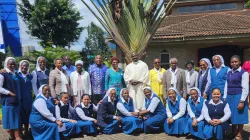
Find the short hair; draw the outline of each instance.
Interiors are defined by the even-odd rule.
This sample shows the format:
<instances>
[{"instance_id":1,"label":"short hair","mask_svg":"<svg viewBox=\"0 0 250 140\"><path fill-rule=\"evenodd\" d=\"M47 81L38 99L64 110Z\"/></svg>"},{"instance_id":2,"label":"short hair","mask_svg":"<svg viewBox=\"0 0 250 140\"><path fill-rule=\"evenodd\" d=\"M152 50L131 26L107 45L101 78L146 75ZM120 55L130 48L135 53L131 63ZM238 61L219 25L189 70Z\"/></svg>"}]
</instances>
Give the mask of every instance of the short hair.
<instances>
[{"instance_id":1,"label":"short hair","mask_svg":"<svg viewBox=\"0 0 250 140\"><path fill-rule=\"evenodd\" d=\"M233 55L230 60L230 61L234 58L235 58L239 60L241 62L240 56L237 55Z\"/></svg>"},{"instance_id":2,"label":"short hair","mask_svg":"<svg viewBox=\"0 0 250 140\"><path fill-rule=\"evenodd\" d=\"M63 95L68 94L67 92L61 92L59 96L61 99Z\"/></svg>"},{"instance_id":3,"label":"short hair","mask_svg":"<svg viewBox=\"0 0 250 140\"><path fill-rule=\"evenodd\" d=\"M220 91L221 94L221 92L220 88L216 87L212 89L212 94L215 89L216 91L216 89Z\"/></svg>"},{"instance_id":4,"label":"short hair","mask_svg":"<svg viewBox=\"0 0 250 140\"><path fill-rule=\"evenodd\" d=\"M119 64L119 58L117 57L112 57L111 59L111 63L115 60L117 60Z\"/></svg>"},{"instance_id":5,"label":"short hair","mask_svg":"<svg viewBox=\"0 0 250 140\"><path fill-rule=\"evenodd\" d=\"M174 57L170 59L169 62L171 65L171 61L176 61L178 64L178 62L177 58Z\"/></svg>"},{"instance_id":6,"label":"short hair","mask_svg":"<svg viewBox=\"0 0 250 140\"><path fill-rule=\"evenodd\" d=\"M188 60L187 62L186 60L185 67L187 67L187 65L192 64L190 65L194 66L194 61L192 60Z\"/></svg>"},{"instance_id":7,"label":"short hair","mask_svg":"<svg viewBox=\"0 0 250 140\"><path fill-rule=\"evenodd\" d=\"M57 60L61 60L62 62L62 58L56 58L54 61L54 63L55 65Z\"/></svg>"},{"instance_id":8,"label":"short hair","mask_svg":"<svg viewBox=\"0 0 250 140\"><path fill-rule=\"evenodd\" d=\"M85 97L83 96L88 96L90 99L90 95L88 94L84 94L81 96L81 100Z\"/></svg>"}]
</instances>

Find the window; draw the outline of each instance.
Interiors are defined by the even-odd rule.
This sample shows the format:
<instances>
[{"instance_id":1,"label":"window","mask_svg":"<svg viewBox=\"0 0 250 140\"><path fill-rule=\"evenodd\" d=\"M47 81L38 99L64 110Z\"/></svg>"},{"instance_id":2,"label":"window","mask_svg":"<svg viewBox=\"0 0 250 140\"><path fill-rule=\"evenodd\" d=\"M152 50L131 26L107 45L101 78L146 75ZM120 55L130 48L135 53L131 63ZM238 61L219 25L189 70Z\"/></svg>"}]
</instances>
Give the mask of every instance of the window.
<instances>
[{"instance_id":1,"label":"window","mask_svg":"<svg viewBox=\"0 0 250 140\"><path fill-rule=\"evenodd\" d=\"M161 52L160 55L161 64L162 68L168 69L169 67L170 54L169 53L164 51L165 52Z\"/></svg>"},{"instance_id":2,"label":"window","mask_svg":"<svg viewBox=\"0 0 250 140\"><path fill-rule=\"evenodd\" d=\"M199 12L212 11L227 10L237 9L237 4L235 3L225 3L223 4L217 4L207 5L191 6L183 7L179 7L177 10L178 13L188 13Z\"/></svg>"}]
</instances>

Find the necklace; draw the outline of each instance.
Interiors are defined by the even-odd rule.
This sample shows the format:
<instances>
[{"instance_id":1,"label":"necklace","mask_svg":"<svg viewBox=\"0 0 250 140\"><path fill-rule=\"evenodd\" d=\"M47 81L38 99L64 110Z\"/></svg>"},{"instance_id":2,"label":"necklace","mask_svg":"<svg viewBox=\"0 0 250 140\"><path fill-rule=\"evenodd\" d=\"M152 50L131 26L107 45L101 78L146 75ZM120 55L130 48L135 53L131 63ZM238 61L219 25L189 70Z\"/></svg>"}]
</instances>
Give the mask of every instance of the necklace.
<instances>
[{"instance_id":1,"label":"necklace","mask_svg":"<svg viewBox=\"0 0 250 140\"><path fill-rule=\"evenodd\" d=\"M213 107L215 111L216 112L217 112L217 108L216 105L213 105Z\"/></svg>"}]
</instances>

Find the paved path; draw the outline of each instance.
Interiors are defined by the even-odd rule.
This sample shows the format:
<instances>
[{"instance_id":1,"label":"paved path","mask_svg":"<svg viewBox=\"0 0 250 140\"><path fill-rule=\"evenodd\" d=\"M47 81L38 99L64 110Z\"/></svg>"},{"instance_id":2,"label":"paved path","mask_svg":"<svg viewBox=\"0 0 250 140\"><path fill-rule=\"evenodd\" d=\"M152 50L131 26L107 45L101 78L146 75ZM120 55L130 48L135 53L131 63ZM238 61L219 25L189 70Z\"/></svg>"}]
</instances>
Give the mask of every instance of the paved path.
<instances>
[{"instance_id":1,"label":"paved path","mask_svg":"<svg viewBox=\"0 0 250 140\"><path fill-rule=\"evenodd\" d=\"M87 136L80 138L75 138L71 140L179 140L185 140L186 138L187 137L182 137L168 136L168 135L164 133L154 134L141 134L137 136L133 136L122 134L124 133L118 133L120 134L108 135L98 135L97 137L93 137ZM250 140L250 124L249 124L244 127L244 140ZM0 140L8 140L8 134L2 128L2 126L0 126Z\"/></svg>"}]
</instances>

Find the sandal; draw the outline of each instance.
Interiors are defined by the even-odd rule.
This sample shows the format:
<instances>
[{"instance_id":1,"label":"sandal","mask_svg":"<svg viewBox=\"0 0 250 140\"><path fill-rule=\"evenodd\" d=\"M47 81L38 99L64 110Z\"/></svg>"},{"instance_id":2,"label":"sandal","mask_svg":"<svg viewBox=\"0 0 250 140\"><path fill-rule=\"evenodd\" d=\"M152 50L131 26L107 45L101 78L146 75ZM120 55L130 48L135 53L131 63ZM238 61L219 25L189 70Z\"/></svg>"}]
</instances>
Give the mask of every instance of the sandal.
<instances>
[{"instance_id":1,"label":"sandal","mask_svg":"<svg viewBox=\"0 0 250 140\"><path fill-rule=\"evenodd\" d=\"M236 140L243 140L243 137L241 136L237 136L233 139Z\"/></svg>"}]
</instances>

